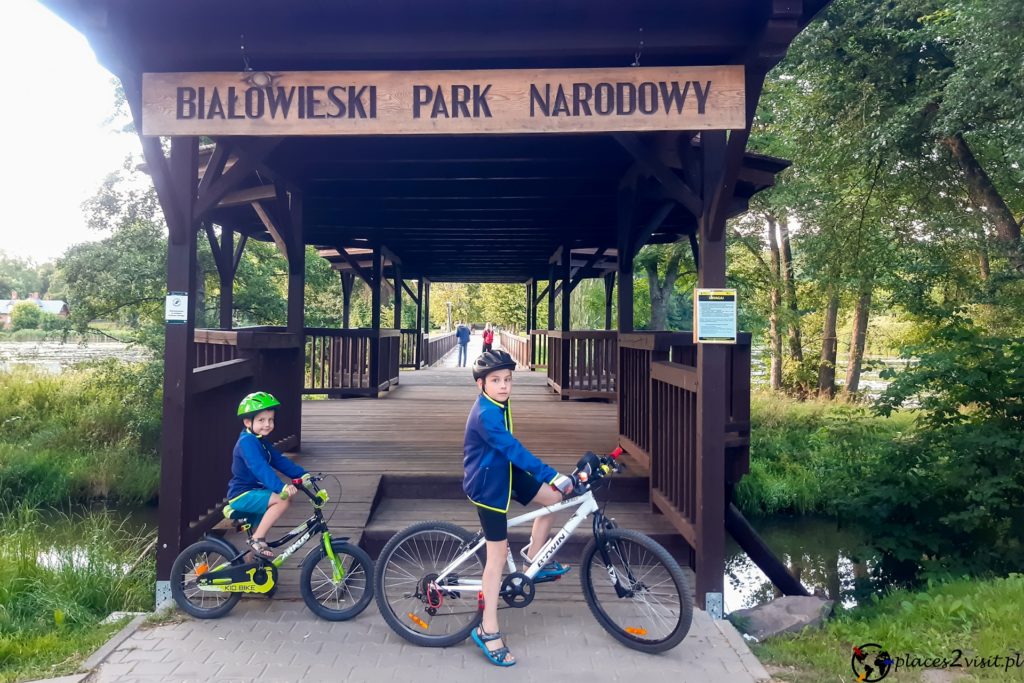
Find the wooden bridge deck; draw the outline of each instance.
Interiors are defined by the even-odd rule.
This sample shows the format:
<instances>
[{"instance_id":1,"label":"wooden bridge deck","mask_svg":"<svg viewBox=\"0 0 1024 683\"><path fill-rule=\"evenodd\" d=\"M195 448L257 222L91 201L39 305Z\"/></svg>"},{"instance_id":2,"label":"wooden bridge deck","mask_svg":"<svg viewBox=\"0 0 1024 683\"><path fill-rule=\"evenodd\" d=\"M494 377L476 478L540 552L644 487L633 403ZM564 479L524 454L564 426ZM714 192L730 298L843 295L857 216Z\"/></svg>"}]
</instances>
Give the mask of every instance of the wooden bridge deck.
<instances>
[{"instance_id":1,"label":"wooden bridge deck","mask_svg":"<svg viewBox=\"0 0 1024 683\"><path fill-rule=\"evenodd\" d=\"M376 556L383 544L397 531L414 522L429 519L449 520L473 530L479 528L474 509L461 492L464 422L478 391L467 368L441 368L402 372L399 386L380 399L304 400L301 451L289 455L309 471L335 475L341 480L342 492L339 500L334 482L328 479L326 485L333 498L326 508L334 534L349 536ZM516 436L534 453L560 471L570 472L580 455L587 450L605 454L617 446L616 406L605 402L561 401L547 388L544 373L517 372L512 402ZM647 473L625 456L629 470L613 481L607 512L622 525L647 533L680 553L685 551L677 533L664 518L649 511ZM283 570L281 597L297 597L297 569L302 551ZM294 504L271 536L298 524L310 513L308 504ZM564 554L570 561L586 540L590 527L582 524ZM509 530L514 550L529 537L529 527ZM571 513L565 512L556 521L556 526Z\"/></svg>"}]
</instances>

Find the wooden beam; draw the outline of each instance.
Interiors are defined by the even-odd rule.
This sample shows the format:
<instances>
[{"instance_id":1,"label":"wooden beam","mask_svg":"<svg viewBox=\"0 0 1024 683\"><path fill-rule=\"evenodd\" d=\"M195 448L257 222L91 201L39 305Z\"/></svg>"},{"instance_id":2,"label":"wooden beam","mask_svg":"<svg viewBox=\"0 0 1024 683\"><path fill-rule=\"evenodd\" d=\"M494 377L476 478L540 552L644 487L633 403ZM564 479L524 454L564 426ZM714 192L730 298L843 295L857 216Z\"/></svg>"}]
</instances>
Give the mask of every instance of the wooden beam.
<instances>
[{"instance_id":1,"label":"wooden beam","mask_svg":"<svg viewBox=\"0 0 1024 683\"><path fill-rule=\"evenodd\" d=\"M230 142L225 139L218 141L202 175L199 183L198 192L199 197L209 191L210 186L222 175L229 156L230 148Z\"/></svg>"},{"instance_id":2,"label":"wooden beam","mask_svg":"<svg viewBox=\"0 0 1024 683\"><path fill-rule=\"evenodd\" d=\"M275 222L275 218L263 207L262 202L252 202L251 205L270 234L280 253L287 259L290 251L287 234L282 227Z\"/></svg>"},{"instance_id":3,"label":"wooden beam","mask_svg":"<svg viewBox=\"0 0 1024 683\"><path fill-rule=\"evenodd\" d=\"M561 257L563 250L564 246L559 246L551 256L549 257L548 262L549 264L553 263L556 264L561 263Z\"/></svg>"},{"instance_id":4,"label":"wooden beam","mask_svg":"<svg viewBox=\"0 0 1024 683\"><path fill-rule=\"evenodd\" d=\"M226 271L226 265L223 260L221 249L214 232L212 223L208 222L204 222L202 226L207 238L214 260L219 272Z\"/></svg>"},{"instance_id":5,"label":"wooden beam","mask_svg":"<svg viewBox=\"0 0 1024 683\"><path fill-rule=\"evenodd\" d=\"M660 227L676 205L674 201L666 201L657 209L648 222L633 235L631 239L631 250L634 255L643 247L658 228Z\"/></svg>"},{"instance_id":6,"label":"wooden beam","mask_svg":"<svg viewBox=\"0 0 1024 683\"><path fill-rule=\"evenodd\" d=\"M276 189L274 185L270 184L257 186L243 189L228 193L217 205L217 209L228 208L250 204L254 201L272 199L276 197Z\"/></svg>"},{"instance_id":7,"label":"wooden beam","mask_svg":"<svg viewBox=\"0 0 1024 683\"><path fill-rule=\"evenodd\" d=\"M570 291L574 290L582 280L589 269L593 267L604 254L606 248L603 247L596 250L594 254L588 259L584 265L577 268L575 273L572 277L569 287Z\"/></svg>"},{"instance_id":8,"label":"wooden beam","mask_svg":"<svg viewBox=\"0 0 1024 683\"><path fill-rule=\"evenodd\" d=\"M412 301L418 306L420 302L419 298L412 290L408 285L406 280L402 278L401 283L402 287L409 295Z\"/></svg>"},{"instance_id":9,"label":"wooden beam","mask_svg":"<svg viewBox=\"0 0 1024 683\"><path fill-rule=\"evenodd\" d=\"M211 182L204 193L197 198L193 210L193 217L197 220L201 219L225 197L242 183L283 139L269 137L256 139L247 146L237 145L234 150L239 159L231 168Z\"/></svg>"},{"instance_id":10,"label":"wooden beam","mask_svg":"<svg viewBox=\"0 0 1024 683\"><path fill-rule=\"evenodd\" d=\"M402 260L395 253L385 246L382 245L381 248L383 254L386 260L391 262L394 265L402 265Z\"/></svg>"},{"instance_id":11,"label":"wooden beam","mask_svg":"<svg viewBox=\"0 0 1024 683\"><path fill-rule=\"evenodd\" d=\"M703 213L703 202L692 189L657 157L653 151L648 148L636 134L626 133L614 133L613 138L632 155L641 169L658 180L670 196L685 207L692 215L699 216Z\"/></svg>"},{"instance_id":12,"label":"wooden beam","mask_svg":"<svg viewBox=\"0 0 1024 683\"><path fill-rule=\"evenodd\" d=\"M628 186L619 190L617 196L618 250L618 270L619 284L617 300L618 329L620 333L633 331L633 260L634 256L632 223L635 209L635 186Z\"/></svg>"},{"instance_id":13,"label":"wooden beam","mask_svg":"<svg viewBox=\"0 0 1024 683\"><path fill-rule=\"evenodd\" d=\"M236 273L245 247L248 239L248 233L242 233L238 244L235 250L232 265L232 274Z\"/></svg>"},{"instance_id":14,"label":"wooden beam","mask_svg":"<svg viewBox=\"0 0 1024 683\"><path fill-rule=\"evenodd\" d=\"M350 266L368 286L373 287L374 283L373 276L365 270L355 258L347 252L347 250L343 247L335 247L338 252ZM376 262L376 257L373 255L373 261Z\"/></svg>"}]
</instances>

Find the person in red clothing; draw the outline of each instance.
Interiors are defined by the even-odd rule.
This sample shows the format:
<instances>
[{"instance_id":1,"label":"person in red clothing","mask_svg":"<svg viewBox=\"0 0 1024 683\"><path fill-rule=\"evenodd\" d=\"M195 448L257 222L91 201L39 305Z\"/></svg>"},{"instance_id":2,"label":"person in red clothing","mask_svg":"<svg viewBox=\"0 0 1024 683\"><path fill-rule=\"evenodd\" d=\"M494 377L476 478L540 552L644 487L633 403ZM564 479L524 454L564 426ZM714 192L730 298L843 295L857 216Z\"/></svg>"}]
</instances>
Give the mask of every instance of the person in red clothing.
<instances>
[{"instance_id":1,"label":"person in red clothing","mask_svg":"<svg viewBox=\"0 0 1024 683\"><path fill-rule=\"evenodd\" d=\"M487 323L483 332L483 352L491 351L493 347L494 333L490 323Z\"/></svg>"}]
</instances>

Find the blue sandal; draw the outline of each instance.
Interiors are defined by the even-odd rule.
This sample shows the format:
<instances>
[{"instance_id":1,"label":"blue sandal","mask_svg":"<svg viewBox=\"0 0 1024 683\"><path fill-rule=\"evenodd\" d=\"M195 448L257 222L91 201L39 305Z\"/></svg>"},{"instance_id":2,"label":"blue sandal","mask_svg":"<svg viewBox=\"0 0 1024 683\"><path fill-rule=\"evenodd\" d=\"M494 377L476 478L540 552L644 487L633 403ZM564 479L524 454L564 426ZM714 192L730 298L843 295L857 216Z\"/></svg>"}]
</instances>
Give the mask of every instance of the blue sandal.
<instances>
[{"instance_id":1,"label":"blue sandal","mask_svg":"<svg viewBox=\"0 0 1024 683\"><path fill-rule=\"evenodd\" d=\"M492 664L504 667L513 666L516 662L515 658L508 662L508 658L511 654L508 647L504 646L493 651L488 648L486 643L503 638L502 634L498 632L491 634L484 632L481 626L472 631L471 635L473 640L481 649Z\"/></svg>"}]
</instances>

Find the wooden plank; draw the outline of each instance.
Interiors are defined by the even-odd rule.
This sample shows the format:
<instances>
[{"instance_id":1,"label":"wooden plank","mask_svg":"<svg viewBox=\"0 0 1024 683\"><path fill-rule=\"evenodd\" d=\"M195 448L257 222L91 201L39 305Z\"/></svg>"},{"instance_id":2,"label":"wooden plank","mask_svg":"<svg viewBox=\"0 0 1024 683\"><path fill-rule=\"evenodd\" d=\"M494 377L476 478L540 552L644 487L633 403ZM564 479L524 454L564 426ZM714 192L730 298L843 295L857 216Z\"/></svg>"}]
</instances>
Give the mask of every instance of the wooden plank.
<instances>
[{"instance_id":1,"label":"wooden plank","mask_svg":"<svg viewBox=\"0 0 1024 683\"><path fill-rule=\"evenodd\" d=\"M740 65L721 66L495 70L463 71L253 72L147 73L143 75L142 125L143 135L342 135L530 133L738 129L746 125L744 66Z\"/></svg>"},{"instance_id":2,"label":"wooden plank","mask_svg":"<svg viewBox=\"0 0 1024 683\"><path fill-rule=\"evenodd\" d=\"M193 379L189 387L190 393L202 393L221 386L253 377L254 371L252 359L241 358L207 365L200 368L195 368L192 372Z\"/></svg>"},{"instance_id":3,"label":"wooden plank","mask_svg":"<svg viewBox=\"0 0 1024 683\"><path fill-rule=\"evenodd\" d=\"M696 392L698 387L697 372L693 367L667 361L656 361L651 363L651 380L667 383L672 386L679 387L691 392Z\"/></svg>"}]
</instances>

